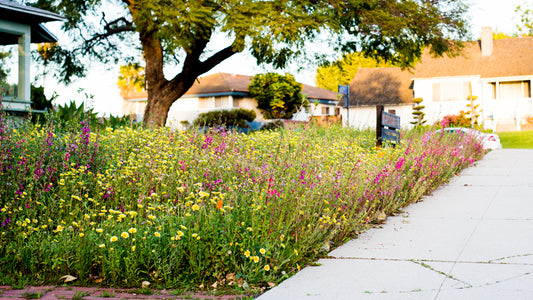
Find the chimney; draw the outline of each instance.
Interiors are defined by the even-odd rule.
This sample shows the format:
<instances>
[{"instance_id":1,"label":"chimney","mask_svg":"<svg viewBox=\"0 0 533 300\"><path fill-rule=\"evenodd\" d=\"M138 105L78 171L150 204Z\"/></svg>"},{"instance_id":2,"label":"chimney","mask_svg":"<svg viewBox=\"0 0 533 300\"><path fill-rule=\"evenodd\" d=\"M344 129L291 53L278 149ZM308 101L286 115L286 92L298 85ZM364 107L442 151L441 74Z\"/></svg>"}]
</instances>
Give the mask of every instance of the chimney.
<instances>
[{"instance_id":1,"label":"chimney","mask_svg":"<svg viewBox=\"0 0 533 300\"><path fill-rule=\"evenodd\" d=\"M481 49L482 55L483 57L492 55L493 49L493 33L491 27L482 27L481 38Z\"/></svg>"}]
</instances>

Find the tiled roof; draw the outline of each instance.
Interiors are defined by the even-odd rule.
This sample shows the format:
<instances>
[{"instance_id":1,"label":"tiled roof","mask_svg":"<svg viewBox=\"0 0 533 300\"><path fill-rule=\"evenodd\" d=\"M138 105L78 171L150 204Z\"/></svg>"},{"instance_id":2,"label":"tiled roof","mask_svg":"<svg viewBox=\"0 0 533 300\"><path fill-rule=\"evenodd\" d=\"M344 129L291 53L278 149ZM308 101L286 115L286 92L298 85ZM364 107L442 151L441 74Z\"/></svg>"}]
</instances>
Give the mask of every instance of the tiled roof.
<instances>
[{"instance_id":1,"label":"tiled roof","mask_svg":"<svg viewBox=\"0 0 533 300\"><path fill-rule=\"evenodd\" d=\"M462 52L459 56L452 57L445 55L441 57L433 57L427 50L423 54L421 59L412 72L395 68L363 68L359 69L350 85L350 106L385 104L392 104L413 103L413 79L459 76L479 76L483 78L495 78L533 75L533 37L521 37L493 40L493 52L487 56L482 56L481 41L471 42L466 43ZM343 100L338 104L344 106Z\"/></svg>"},{"instance_id":2,"label":"tiled roof","mask_svg":"<svg viewBox=\"0 0 533 300\"><path fill-rule=\"evenodd\" d=\"M493 53L489 56L482 56L481 51L481 42L479 41L466 43L462 54L456 57L445 56L436 58L431 56L428 51L425 51L420 62L416 67L414 78L425 78L455 76L481 76L481 78L504 77L533 75L533 37L520 37L516 38L499 39L493 41Z\"/></svg>"},{"instance_id":3,"label":"tiled roof","mask_svg":"<svg viewBox=\"0 0 533 300\"><path fill-rule=\"evenodd\" d=\"M184 95L194 95L196 96L210 94L234 92L239 92L248 93L248 86L251 82L253 78L252 76L241 75L225 73L217 73L215 74L199 78L191 88ZM331 100L338 101L337 93L324 89L303 84L302 93L310 99Z\"/></svg>"},{"instance_id":4,"label":"tiled roof","mask_svg":"<svg viewBox=\"0 0 533 300\"><path fill-rule=\"evenodd\" d=\"M402 70L399 68L360 68L357 72L354 78L350 84L350 106L376 105L379 104L387 105L396 104L406 104L413 103L413 99L412 74L407 70ZM345 106L344 100L340 100L338 106Z\"/></svg>"}]
</instances>

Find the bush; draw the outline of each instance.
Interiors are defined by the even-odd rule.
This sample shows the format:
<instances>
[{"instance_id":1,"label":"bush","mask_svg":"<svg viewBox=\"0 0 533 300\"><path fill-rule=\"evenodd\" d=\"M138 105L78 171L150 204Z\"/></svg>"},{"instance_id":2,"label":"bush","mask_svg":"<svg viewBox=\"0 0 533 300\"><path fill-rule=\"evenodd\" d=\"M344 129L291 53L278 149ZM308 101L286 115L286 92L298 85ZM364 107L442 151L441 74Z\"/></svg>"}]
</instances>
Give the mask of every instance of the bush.
<instances>
[{"instance_id":1,"label":"bush","mask_svg":"<svg viewBox=\"0 0 533 300\"><path fill-rule=\"evenodd\" d=\"M217 127L221 126L226 127L234 127L247 128L246 121L251 122L256 118L256 114L254 110L238 109L234 109L230 110L222 110L212 111L200 114L198 118L192 123L196 126Z\"/></svg>"},{"instance_id":2,"label":"bush","mask_svg":"<svg viewBox=\"0 0 533 300\"><path fill-rule=\"evenodd\" d=\"M274 120L276 121L268 122L264 123L260 128L259 130L275 130L279 129L284 128L284 124L282 120Z\"/></svg>"},{"instance_id":3,"label":"bush","mask_svg":"<svg viewBox=\"0 0 533 300\"><path fill-rule=\"evenodd\" d=\"M461 112L457 115L450 115L444 116L441 122L439 123L444 127L471 127L471 120L466 114L464 111L459 111Z\"/></svg>"}]
</instances>

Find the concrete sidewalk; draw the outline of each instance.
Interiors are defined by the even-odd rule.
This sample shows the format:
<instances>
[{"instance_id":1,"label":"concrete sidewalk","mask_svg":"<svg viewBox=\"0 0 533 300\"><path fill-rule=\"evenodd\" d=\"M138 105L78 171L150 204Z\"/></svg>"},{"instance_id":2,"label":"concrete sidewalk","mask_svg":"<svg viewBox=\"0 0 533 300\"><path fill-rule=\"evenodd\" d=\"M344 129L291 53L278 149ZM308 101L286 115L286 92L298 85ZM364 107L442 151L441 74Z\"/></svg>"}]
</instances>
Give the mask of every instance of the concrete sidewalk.
<instances>
[{"instance_id":1,"label":"concrete sidewalk","mask_svg":"<svg viewBox=\"0 0 533 300\"><path fill-rule=\"evenodd\" d=\"M499 150L488 153L477 165L466 170L429 196L424 197L423 201L409 206L403 214L388 218L382 228L372 229L330 253L333 258L318 260L320 266L306 268L258 298L262 300L275 299L511 299L533 299L533 150Z\"/></svg>"}]
</instances>

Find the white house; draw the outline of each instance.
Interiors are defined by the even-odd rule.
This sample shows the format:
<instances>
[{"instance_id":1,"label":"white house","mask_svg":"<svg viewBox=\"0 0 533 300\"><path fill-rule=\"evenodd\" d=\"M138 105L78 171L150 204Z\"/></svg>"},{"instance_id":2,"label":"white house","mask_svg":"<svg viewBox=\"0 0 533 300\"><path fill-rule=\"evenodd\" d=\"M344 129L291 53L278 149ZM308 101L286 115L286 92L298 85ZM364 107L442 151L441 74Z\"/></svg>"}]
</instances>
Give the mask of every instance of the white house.
<instances>
[{"instance_id":1,"label":"white house","mask_svg":"<svg viewBox=\"0 0 533 300\"><path fill-rule=\"evenodd\" d=\"M199 78L189 90L179 99L170 108L167 120L167 125L178 129L184 123L192 124L199 114L214 110L239 108L255 110L257 115L256 121L260 122L264 120L261 113L257 108L257 101L249 96L248 87L253 77L249 76L225 73L218 73ZM298 121L308 121L310 117L317 116L323 117L332 116L340 114L340 109L336 107L338 99L337 93L327 90L307 85L303 85L302 95L305 94L311 104L309 108L302 108L299 112L294 115L293 120ZM132 114L136 115L138 120L141 120L146 105L147 97L146 91L125 96L123 102L123 114L128 115Z\"/></svg>"},{"instance_id":2,"label":"white house","mask_svg":"<svg viewBox=\"0 0 533 300\"><path fill-rule=\"evenodd\" d=\"M395 109L402 117L402 126L412 120L412 98L423 98L425 117L429 123L437 122L447 115L456 115L463 111L469 111L469 94L476 96L475 104L480 104L480 120L485 127L496 131L511 130L519 130L532 127L533 108L531 83L533 79L533 37L521 37L493 40L491 27L483 27L481 40L466 43L461 55L453 56L434 57L426 50L419 62L412 71L387 68L370 70L360 69L351 84L351 89L360 90L359 94L354 93L350 95L350 124L354 126L375 126L375 117L368 111L373 108L368 105L385 104L386 109ZM373 98L373 91L385 87L391 91ZM381 79L364 74L373 73L380 74ZM391 86L394 82L398 91L394 92L395 86ZM410 96L406 89L410 90ZM394 96L402 95L400 98Z\"/></svg>"},{"instance_id":3,"label":"white house","mask_svg":"<svg viewBox=\"0 0 533 300\"><path fill-rule=\"evenodd\" d=\"M31 85L30 66L31 60L30 43L40 43L57 42L56 37L45 28L41 23L52 21L60 21L64 19L63 17L54 13L44 10L18 4L12 1L0 0L0 46L18 44L18 76L17 89L14 91L9 91L3 100L2 105L4 110L11 114L24 114L28 112L31 102Z\"/></svg>"}]
</instances>

